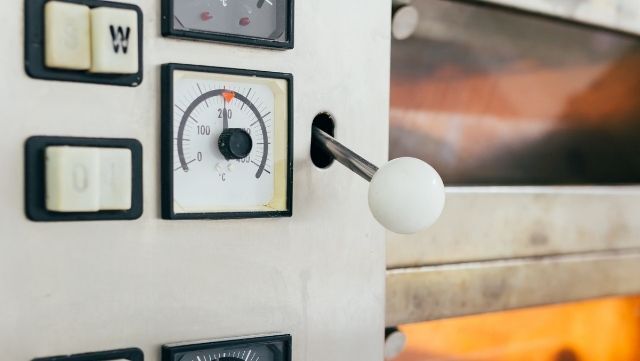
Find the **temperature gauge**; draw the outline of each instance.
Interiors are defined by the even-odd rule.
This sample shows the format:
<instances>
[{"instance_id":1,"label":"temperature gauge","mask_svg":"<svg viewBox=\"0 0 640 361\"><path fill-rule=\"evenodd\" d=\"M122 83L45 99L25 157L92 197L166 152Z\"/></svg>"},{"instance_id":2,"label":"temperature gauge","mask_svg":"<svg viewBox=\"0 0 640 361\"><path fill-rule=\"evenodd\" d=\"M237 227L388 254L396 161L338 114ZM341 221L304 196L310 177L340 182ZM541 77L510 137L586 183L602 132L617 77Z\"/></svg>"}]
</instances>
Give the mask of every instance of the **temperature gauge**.
<instances>
[{"instance_id":1,"label":"temperature gauge","mask_svg":"<svg viewBox=\"0 0 640 361\"><path fill-rule=\"evenodd\" d=\"M292 170L292 75L286 74L173 64L163 65L163 81L163 219L231 218L291 216Z\"/></svg>"},{"instance_id":2,"label":"temperature gauge","mask_svg":"<svg viewBox=\"0 0 640 361\"><path fill-rule=\"evenodd\" d=\"M282 336L273 336L248 339L230 340L206 343L194 344L167 345L162 348L162 361L291 361L291 335L284 335Z\"/></svg>"},{"instance_id":3,"label":"temperature gauge","mask_svg":"<svg viewBox=\"0 0 640 361\"><path fill-rule=\"evenodd\" d=\"M247 45L281 48L293 48L293 0L163 0L163 22L162 27L163 35L176 37L237 43Z\"/></svg>"}]
</instances>

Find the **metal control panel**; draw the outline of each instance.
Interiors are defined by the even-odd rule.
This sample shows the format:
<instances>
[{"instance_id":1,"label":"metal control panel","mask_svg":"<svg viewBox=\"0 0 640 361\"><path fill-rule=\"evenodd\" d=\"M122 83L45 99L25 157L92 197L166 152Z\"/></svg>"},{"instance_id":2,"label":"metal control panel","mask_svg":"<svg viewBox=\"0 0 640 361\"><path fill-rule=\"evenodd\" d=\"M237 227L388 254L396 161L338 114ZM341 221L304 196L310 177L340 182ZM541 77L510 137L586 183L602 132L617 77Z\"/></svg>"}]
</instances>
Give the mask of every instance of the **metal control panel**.
<instances>
[{"instance_id":1,"label":"metal control panel","mask_svg":"<svg viewBox=\"0 0 640 361\"><path fill-rule=\"evenodd\" d=\"M4 141L0 143L0 164L5 174L0 179L0 349L5 360L91 361L260 360L382 360L384 332L384 230L370 214L366 203L367 185L343 167L316 168L310 159L311 125L316 114L327 112L335 121L335 134L376 164L387 160L390 25L391 7L385 2L327 0L323 1L259 0L155 1L27 0L7 3L0 14L0 40L3 45L0 94Z\"/></svg>"}]
</instances>

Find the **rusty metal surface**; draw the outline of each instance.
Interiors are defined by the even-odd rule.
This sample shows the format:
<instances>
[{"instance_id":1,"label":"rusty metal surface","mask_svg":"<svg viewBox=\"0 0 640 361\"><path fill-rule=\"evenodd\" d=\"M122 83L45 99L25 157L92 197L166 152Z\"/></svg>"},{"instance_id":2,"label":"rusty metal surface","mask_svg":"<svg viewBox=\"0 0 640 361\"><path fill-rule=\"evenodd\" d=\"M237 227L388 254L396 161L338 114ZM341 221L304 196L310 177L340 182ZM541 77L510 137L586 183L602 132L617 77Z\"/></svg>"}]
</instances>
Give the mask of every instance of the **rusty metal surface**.
<instances>
[{"instance_id":1,"label":"rusty metal surface","mask_svg":"<svg viewBox=\"0 0 640 361\"><path fill-rule=\"evenodd\" d=\"M386 305L386 322L388 326L473 314L616 295L640 294L640 248L632 250L533 258L468 263L389 270L387 274Z\"/></svg>"}]
</instances>

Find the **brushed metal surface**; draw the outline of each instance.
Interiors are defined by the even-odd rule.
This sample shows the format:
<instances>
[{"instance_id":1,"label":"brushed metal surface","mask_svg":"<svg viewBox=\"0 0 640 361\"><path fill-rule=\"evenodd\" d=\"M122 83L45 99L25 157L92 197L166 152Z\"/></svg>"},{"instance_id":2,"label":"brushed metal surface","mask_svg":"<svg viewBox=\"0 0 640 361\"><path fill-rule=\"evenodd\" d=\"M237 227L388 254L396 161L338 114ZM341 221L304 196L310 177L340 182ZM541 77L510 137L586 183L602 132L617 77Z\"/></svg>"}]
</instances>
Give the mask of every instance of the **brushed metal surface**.
<instances>
[{"instance_id":1,"label":"brushed metal surface","mask_svg":"<svg viewBox=\"0 0 640 361\"><path fill-rule=\"evenodd\" d=\"M481 0L489 2L532 11L585 23L596 25L637 34L640 34L640 3L635 0L516 0Z\"/></svg>"},{"instance_id":2,"label":"brushed metal surface","mask_svg":"<svg viewBox=\"0 0 640 361\"><path fill-rule=\"evenodd\" d=\"M452 187L447 189L447 202L441 218L428 230L412 235L404 236L387 233L387 264L389 268L398 268L494 259L506 259L523 257L634 248L640 247L640 187Z\"/></svg>"},{"instance_id":3,"label":"brushed metal surface","mask_svg":"<svg viewBox=\"0 0 640 361\"><path fill-rule=\"evenodd\" d=\"M632 250L533 258L477 262L390 270L387 274L387 296L386 322L388 326L473 314L586 299L590 298L640 293L640 248Z\"/></svg>"}]
</instances>

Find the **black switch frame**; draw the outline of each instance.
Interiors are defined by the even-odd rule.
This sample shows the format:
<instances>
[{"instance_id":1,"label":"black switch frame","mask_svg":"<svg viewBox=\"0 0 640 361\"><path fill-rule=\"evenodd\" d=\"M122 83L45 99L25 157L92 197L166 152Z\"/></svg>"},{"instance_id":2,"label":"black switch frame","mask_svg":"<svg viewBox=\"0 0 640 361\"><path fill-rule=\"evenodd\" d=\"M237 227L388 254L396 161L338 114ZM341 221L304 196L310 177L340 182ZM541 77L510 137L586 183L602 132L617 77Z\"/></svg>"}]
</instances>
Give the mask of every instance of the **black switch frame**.
<instances>
[{"instance_id":1,"label":"black switch frame","mask_svg":"<svg viewBox=\"0 0 640 361\"><path fill-rule=\"evenodd\" d=\"M138 348L127 348L118 350L95 352L70 355L36 358L31 361L108 361L124 359L131 361L143 361L144 357L143 352Z\"/></svg>"},{"instance_id":2,"label":"black switch frame","mask_svg":"<svg viewBox=\"0 0 640 361\"><path fill-rule=\"evenodd\" d=\"M120 220L133 220L139 218L143 212L143 200L142 145L138 140L132 139L59 137L45 136L32 136L25 142L25 211L27 218L33 221L51 222L62 221ZM46 209L45 193L46 189L45 150L49 146L74 146L108 148L125 148L131 150L132 160L132 190L131 209L122 211L74 212L53 212Z\"/></svg>"},{"instance_id":3,"label":"black switch frame","mask_svg":"<svg viewBox=\"0 0 640 361\"><path fill-rule=\"evenodd\" d=\"M25 71L31 77L37 79L65 81L121 86L137 87L143 82L143 15L141 10L137 5L98 0L55 0L63 2L86 5L92 8L105 7L132 10L136 11L138 19L138 72L134 74L98 74L84 71L49 68L45 65L45 22L44 5L50 0L24 0L25 46Z\"/></svg>"}]
</instances>

